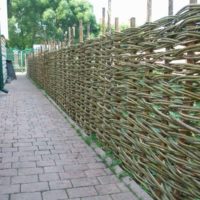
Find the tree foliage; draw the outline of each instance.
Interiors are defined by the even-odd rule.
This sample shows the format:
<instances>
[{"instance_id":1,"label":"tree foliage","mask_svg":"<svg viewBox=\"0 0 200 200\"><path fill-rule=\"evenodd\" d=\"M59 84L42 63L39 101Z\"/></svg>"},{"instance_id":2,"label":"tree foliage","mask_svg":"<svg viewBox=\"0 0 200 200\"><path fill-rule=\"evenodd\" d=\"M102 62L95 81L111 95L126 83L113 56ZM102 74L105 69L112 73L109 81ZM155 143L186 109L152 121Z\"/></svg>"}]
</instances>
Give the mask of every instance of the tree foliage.
<instances>
[{"instance_id":1,"label":"tree foliage","mask_svg":"<svg viewBox=\"0 0 200 200\"><path fill-rule=\"evenodd\" d=\"M32 47L34 43L40 43L48 40L63 41L64 35L67 31L68 27L77 26L80 20L82 20L86 30L86 24L90 22L92 34L97 34L99 29L97 25L93 11L92 5L86 0L11 0L8 5L9 9L9 26L10 46L15 47L22 49Z\"/></svg>"}]
</instances>

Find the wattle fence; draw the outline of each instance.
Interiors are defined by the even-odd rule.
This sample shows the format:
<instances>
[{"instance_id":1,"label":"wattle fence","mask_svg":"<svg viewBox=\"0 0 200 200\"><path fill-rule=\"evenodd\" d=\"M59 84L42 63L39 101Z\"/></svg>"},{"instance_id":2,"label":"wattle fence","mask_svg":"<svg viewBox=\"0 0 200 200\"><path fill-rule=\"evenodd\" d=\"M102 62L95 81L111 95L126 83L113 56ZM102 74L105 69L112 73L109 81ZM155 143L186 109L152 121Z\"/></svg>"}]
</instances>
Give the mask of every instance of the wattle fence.
<instances>
[{"instance_id":1,"label":"wattle fence","mask_svg":"<svg viewBox=\"0 0 200 200\"><path fill-rule=\"evenodd\" d=\"M131 28L119 33L105 36L66 48L49 52L48 51L29 57L28 66L28 75L47 92L61 108L89 134L95 133L106 149L112 150L117 158L121 160L123 168L132 174L133 179L146 189L153 198L159 200L200 200L200 5L193 5L184 8L177 15L164 18L137 28Z\"/></svg>"}]
</instances>

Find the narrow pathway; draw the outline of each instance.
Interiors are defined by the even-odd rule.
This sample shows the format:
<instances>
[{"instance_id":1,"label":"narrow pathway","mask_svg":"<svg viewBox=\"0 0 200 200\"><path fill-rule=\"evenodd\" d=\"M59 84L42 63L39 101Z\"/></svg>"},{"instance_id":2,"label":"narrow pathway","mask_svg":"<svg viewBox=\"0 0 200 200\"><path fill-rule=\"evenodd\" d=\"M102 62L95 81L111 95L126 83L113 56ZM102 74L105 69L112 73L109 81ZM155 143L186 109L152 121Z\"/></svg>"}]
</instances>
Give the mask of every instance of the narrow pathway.
<instances>
[{"instance_id":1,"label":"narrow pathway","mask_svg":"<svg viewBox=\"0 0 200 200\"><path fill-rule=\"evenodd\" d=\"M9 94L0 93L0 200L63 200L67 199L82 200L136 200L132 193L123 185L101 161L90 147L86 145L70 126L61 114L25 76L18 76L18 79L5 87L9 90Z\"/></svg>"}]
</instances>

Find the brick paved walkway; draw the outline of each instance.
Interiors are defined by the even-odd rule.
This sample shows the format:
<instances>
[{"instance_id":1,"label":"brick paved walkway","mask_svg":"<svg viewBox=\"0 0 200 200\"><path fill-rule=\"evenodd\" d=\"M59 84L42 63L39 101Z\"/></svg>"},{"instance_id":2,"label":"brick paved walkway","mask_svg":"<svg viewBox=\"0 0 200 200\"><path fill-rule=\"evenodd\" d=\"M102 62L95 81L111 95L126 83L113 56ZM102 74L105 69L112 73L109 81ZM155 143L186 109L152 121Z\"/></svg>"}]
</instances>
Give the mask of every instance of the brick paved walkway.
<instances>
[{"instance_id":1,"label":"brick paved walkway","mask_svg":"<svg viewBox=\"0 0 200 200\"><path fill-rule=\"evenodd\" d=\"M17 81L13 81L10 85L5 86L10 90L8 95L0 93L0 200L62 200L66 199L83 200L137 200L129 191L111 172L99 159L91 148L85 144L70 126L59 112L43 95L32 83L23 76L19 76Z\"/></svg>"}]
</instances>

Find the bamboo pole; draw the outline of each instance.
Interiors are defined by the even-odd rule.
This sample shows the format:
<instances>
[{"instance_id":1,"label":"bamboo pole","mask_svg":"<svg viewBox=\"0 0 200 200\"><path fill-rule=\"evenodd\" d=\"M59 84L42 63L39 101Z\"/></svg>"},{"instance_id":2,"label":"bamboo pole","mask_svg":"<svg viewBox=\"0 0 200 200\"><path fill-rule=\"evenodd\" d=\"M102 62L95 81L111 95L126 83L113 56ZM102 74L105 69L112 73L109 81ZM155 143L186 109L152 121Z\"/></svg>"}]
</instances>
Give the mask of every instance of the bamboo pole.
<instances>
[{"instance_id":1,"label":"bamboo pole","mask_svg":"<svg viewBox=\"0 0 200 200\"><path fill-rule=\"evenodd\" d=\"M117 16L115 19L115 30L116 32L120 32L119 23L119 18Z\"/></svg>"},{"instance_id":2,"label":"bamboo pole","mask_svg":"<svg viewBox=\"0 0 200 200\"><path fill-rule=\"evenodd\" d=\"M173 14L173 2L174 4L173 0L169 0L168 14L170 16L174 15Z\"/></svg>"},{"instance_id":3,"label":"bamboo pole","mask_svg":"<svg viewBox=\"0 0 200 200\"><path fill-rule=\"evenodd\" d=\"M102 8L102 33L104 36L105 32L105 8Z\"/></svg>"},{"instance_id":4,"label":"bamboo pole","mask_svg":"<svg viewBox=\"0 0 200 200\"><path fill-rule=\"evenodd\" d=\"M147 0L147 22L151 22L152 18L152 0Z\"/></svg>"},{"instance_id":5,"label":"bamboo pole","mask_svg":"<svg viewBox=\"0 0 200 200\"><path fill-rule=\"evenodd\" d=\"M136 21L135 17L132 17L130 20L130 26L131 28L135 28L136 26Z\"/></svg>"},{"instance_id":6,"label":"bamboo pole","mask_svg":"<svg viewBox=\"0 0 200 200\"><path fill-rule=\"evenodd\" d=\"M82 43L83 41L83 27L82 20L80 20L79 23L79 42Z\"/></svg>"}]
</instances>

